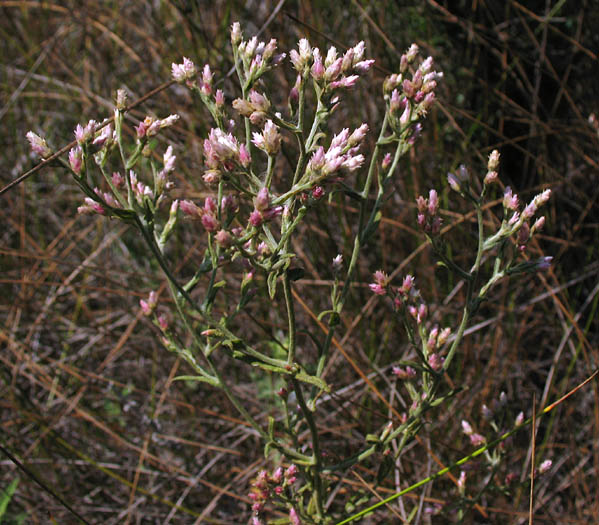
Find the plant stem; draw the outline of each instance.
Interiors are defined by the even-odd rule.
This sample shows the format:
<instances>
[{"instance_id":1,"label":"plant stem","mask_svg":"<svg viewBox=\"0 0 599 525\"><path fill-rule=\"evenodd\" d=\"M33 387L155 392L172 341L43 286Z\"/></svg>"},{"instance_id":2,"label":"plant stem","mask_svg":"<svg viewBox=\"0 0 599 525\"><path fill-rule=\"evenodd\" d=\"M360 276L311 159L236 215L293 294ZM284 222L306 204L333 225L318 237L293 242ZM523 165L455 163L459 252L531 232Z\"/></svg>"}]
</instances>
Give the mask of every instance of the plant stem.
<instances>
[{"instance_id":1,"label":"plant stem","mask_svg":"<svg viewBox=\"0 0 599 525\"><path fill-rule=\"evenodd\" d=\"M321 520L324 514L323 503L324 497L322 480L321 475L321 457L318 430L312 413L306 404L301 388L300 383L295 379L292 380L294 390L301 410L308 424L312 440L312 467L310 468L312 476L313 491L313 499L316 509L317 517Z\"/></svg>"},{"instance_id":2,"label":"plant stem","mask_svg":"<svg viewBox=\"0 0 599 525\"><path fill-rule=\"evenodd\" d=\"M294 305L291 290L291 284L288 272L286 270L283 280L283 288L288 320L288 337L287 362L290 366L294 362L296 349L296 333L295 320Z\"/></svg>"}]
</instances>

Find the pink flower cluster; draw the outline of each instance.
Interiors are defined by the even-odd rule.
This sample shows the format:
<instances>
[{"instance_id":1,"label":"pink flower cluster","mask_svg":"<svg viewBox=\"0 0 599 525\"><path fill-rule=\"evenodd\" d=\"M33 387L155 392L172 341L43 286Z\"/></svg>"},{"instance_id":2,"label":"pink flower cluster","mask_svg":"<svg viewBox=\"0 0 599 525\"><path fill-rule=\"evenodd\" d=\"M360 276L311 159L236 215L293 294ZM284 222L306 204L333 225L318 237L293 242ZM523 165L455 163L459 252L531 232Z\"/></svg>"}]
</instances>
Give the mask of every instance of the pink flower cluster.
<instances>
[{"instance_id":1,"label":"pink flower cluster","mask_svg":"<svg viewBox=\"0 0 599 525\"><path fill-rule=\"evenodd\" d=\"M436 324L429 332L426 344L426 348L428 357L428 364L435 372L439 372L443 369L444 359L440 353L447 341L451 333L451 329L447 327L441 330Z\"/></svg>"},{"instance_id":2,"label":"pink flower cluster","mask_svg":"<svg viewBox=\"0 0 599 525\"><path fill-rule=\"evenodd\" d=\"M207 232L215 232L219 229L220 225L219 221L217 217L218 212L216 203L214 199L210 197L207 197L203 208L201 208L191 201L185 200L180 201L179 206L183 213L193 218L199 218Z\"/></svg>"},{"instance_id":3,"label":"pink flower cluster","mask_svg":"<svg viewBox=\"0 0 599 525\"><path fill-rule=\"evenodd\" d=\"M101 202L89 197L84 198L85 204L78 207L77 211L81 214L92 213L96 213L102 215L108 215L108 210L105 205L115 208L119 206L112 194L108 192L102 192L97 186L94 191Z\"/></svg>"},{"instance_id":4,"label":"pink flower cluster","mask_svg":"<svg viewBox=\"0 0 599 525\"><path fill-rule=\"evenodd\" d=\"M285 53L276 54L277 46L277 39L272 39L267 43L258 41L256 36L252 37L249 41L244 41L241 29L239 22L234 22L231 28L231 40L235 53L241 60L244 74L248 85L252 84L266 72L281 63L285 57Z\"/></svg>"},{"instance_id":5,"label":"pink flower cluster","mask_svg":"<svg viewBox=\"0 0 599 525\"><path fill-rule=\"evenodd\" d=\"M252 123L257 126L262 126L267 119L271 105L269 101L264 94L261 94L254 90L250 90L247 99L238 98L233 101L232 106L243 116L249 118Z\"/></svg>"},{"instance_id":6,"label":"pink flower cluster","mask_svg":"<svg viewBox=\"0 0 599 525\"><path fill-rule=\"evenodd\" d=\"M152 199L154 196L152 189L147 185L141 181L138 180L136 173L132 170L130 170L129 175L132 189L133 193L136 198L137 202L141 205L143 205L143 201L145 197ZM114 173L113 175L113 181L114 179Z\"/></svg>"},{"instance_id":7,"label":"pink flower cluster","mask_svg":"<svg viewBox=\"0 0 599 525\"><path fill-rule=\"evenodd\" d=\"M456 172L447 174L447 180L451 189L459 193L464 193L469 189L470 179L470 173L465 165L460 165ZM500 156L498 150L493 150L489 156L487 167L487 172L483 180L485 187L498 181L498 177L499 160ZM517 207L517 201L507 204L511 207Z\"/></svg>"},{"instance_id":8,"label":"pink flower cluster","mask_svg":"<svg viewBox=\"0 0 599 525\"><path fill-rule=\"evenodd\" d=\"M352 172L358 169L364 163L364 156L358 153L361 144L368 130L367 124L363 124L350 135L349 129L345 128L339 133L334 136L327 151L322 146L318 147L308 163L307 171L313 181L318 181L335 173L341 170L346 170Z\"/></svg>"},{"instance_id":9,"label":"pink flower cluster","mask_svg":"<svg viewBox=\"0 0 599 525\"><path fill-rule=\"evenodd\" d=\"M211 183L220 180L221 171L230 172L237 166L248 167L251 160L250 155L244 144L239 144L238 140L230 133L225 133L221 128L213 128L210 132L208 138L204 140L204 163L207 169L203 177L206 182Z\"/></svg>"},{"instance_id":10,"label":"pink flower cluster","mask_svg":"<svg viewBox=\"0 0 599 525\"><path fill-rule=\"evenodd\" d=\"M76 127L74 132L76 140L79 145L83 145L91 139L96 130L97 124L96 120L91 120L84 126L78 124Z\"/></svg>"},{"instance_id":11,"label":"pink flower cluster","mask_svg":"<svg viewBox=\"0 0 599 525\"><path fill-rule=\"evenodd\" d=\"M191 82L195 79L197 72L195 64L189 59L183 56L183 62L180 64L172 63L172 76L175 81L181 83L188 81Z\"/></svg>"},{"instance_id":12,"label":"pink flower cluster","mask_svg":"<svg viewBox=\"0 0 599 525\"><path fill-rule=\"evenodd\" d=\"M437 191L431 188L428 199L424 198L423 196L419 196L416 200L418 212L417 220L418 224L423 231L430 234L435 235L439 233L442 221L438 214L439 208L439 203Z\"/></svg>"},{"instance_id":13,"label":"pink flower cluster","mask_svg":"<svg viewBox=\"0 0 599 525\"><path fill-rule=\"evenodd\" d=\"M251 226L258 227L265 222L269 221L278 216L283 212L283 206L271 206L271 200L268 188L264 187L259 190L259 191L253 200L254 206L254 210L250 213L249 222Z\"/></svg>"},{"instance_id":14,"label":"pink flower cluster","mask_svg":"<svg viewBox=\"0 0 599 525\"><path fill-rule=\"evenodd\" d=\"M155 117L147 116L144 120L140 122L136 128L137 137L140 139L156 135L160 130L173 125L179 119L178 115L174 114L162 119L156 119Z\"/></svg>"},{"instance_id":15,"label":"pink flower cluster","mask_svg":"<svg viewBox=\"0 0 599 525\"><path fill-rule=\"evenodd\" d=\"M292 464L285 470L281 467L277 468L271 475L265 470L260 471L257 477L252 484L251 491L248 497L253 501L252 510L257 514L264 510L266 503L275 495L281 495L290 487L295 483L297 479L298 469L296 465Z\"/></svg>"},{"instance_id":16,"label":"pink flower cluster","mask_svg":"<svg viewBox=\"0 0 599 525\"><path fill-rule=\"evenodd\" d=\"M523 252L526 248L526 245L536 232L543 228L545 221L545 216L540 216L531 226L530 222L541 206L543 206L549 199L552 191L548 189L537 195L520 211L520 204L518 196L512 192L511 187L506 187L504 192L503 205L505 217L498 233L486 240L484 246L487 249L491 247L503 239L517 233L517 239L518 249ZM550 265L551 258L544 257L539 261L538 268L545 269Z\"/></svg>"},{"instance_id":17,"label":"pink flower cluster","mask_svg":"<svg viewBox=\"0 0 599 525\"><path fill-rule=\"evenodd\" d=\"M360 76L368 72L374 64L374 60L364 58L365 46L363 40L340 56L335 47L329 48L325 57L323 58L318 48L312 48L307 39L301 39L298 45L298 50L290 50L290 59L295 69L302 78L307 78L308 73L326 91L331 92L339 88L350 88L356 83Z\"/></svg>"},{"instance_id":18,"label":"pink flower cluster","mask_svg":"<svg viewBox=\"0 0 599 525\"><path fill-rule=\"evenodd\" d=\"M437 87L437 81L443 77L443 72L433 71L433 59L429 56L418 66L409 78L409 66L413 64L419 52L417 44L413 44L402 56L400 60L400 72L389 76L384 80L383 89L389 102L390 118L390 124L396 131L402 134L408 130L412 142L420 131L420 127L409 127L426 114L435 101L435 91Z\"/></svg>"},{"instance_id":19,"label":"pink flower cluster","mask_svg":"<svg viewBox=\"0 0 599 525\"><path fill-rule=\"evenodd\" d=\"M156 291L151 291L149 295L147 300L140 299L139 303L143 313L146 316L150 316L155 309L157 305L157 301L158 297Z\"/></svg>"},{"instance_id":20,"label":"pink flower cluster","mask_svg":"<svg viewBox=\"0 0 599 525\"><path fill-rule=\"evenodd\" d=\"M382 271L380 269L374 273L374 282L368 285L372 292L378 295L386 295L389 285L390 281L388 275Z\"/></svg>"},{"instance_id":21,"label":"pink flower cluster","mask_svg":"<svg viewBox=\"0 0 599 525\"><path fill-rule=\"evenodd\" d=\"M462 430L466 436L468 436L472 445L476 447L483 445L486 441L485 437L478 433L475 433L472 427L468 421L462 420L461 424L462 426Z\"/></svg>"},{"instance_id":22,"label":"pink flower cluster","mask_svg":"<svg viewBox=\"0 0 599 525\"><path fill-rule=\"evenodd\" d=\"M203 68L199 84L197 81L197 69L194 63L189 59L184 56L181 64L172 63L172 76L175 81L179 83L184 83L189 88L198 92L203 100L214 114L219 114L225 101L223 90L219 89L214 92L213 83L214 85L214 77L209 65L205 64Z\"/></svg>"}]
</instances>

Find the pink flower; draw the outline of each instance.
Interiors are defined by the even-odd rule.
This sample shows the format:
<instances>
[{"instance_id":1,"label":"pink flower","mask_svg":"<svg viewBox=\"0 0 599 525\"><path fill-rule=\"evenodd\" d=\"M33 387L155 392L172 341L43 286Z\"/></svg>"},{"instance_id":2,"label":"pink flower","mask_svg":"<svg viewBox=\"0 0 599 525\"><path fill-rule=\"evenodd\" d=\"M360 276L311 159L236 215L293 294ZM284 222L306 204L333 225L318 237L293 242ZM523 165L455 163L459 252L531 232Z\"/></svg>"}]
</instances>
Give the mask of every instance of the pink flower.
<instances>
[{"instance_id":1,"label":"pink flower","mask_svg":"<svg viewBox=\"0 0 599 525\"><path fill-rule=\"evenodd\" d=\"M231 33L230 33L232 45L236 46L240 43L242 38L242 34L239 22L234 22L231 27Z\"/></svg>"},{"instance_id":2,"label":"pink flower","mask_svg":"<svg viewBox=\"0 0 599 525\"><path fill-rule=\"evenodd\" d=\"M148 301L141 299L139 302L144 315L148 316L152 314L157 304L157 295L155 291L151 291L147 300Z\"/></svg>"},{"instance_id":3,"label":"pink flower","mask_svg":"<svg viewBox=\"0 0 599 525\"><path fill-rule=\"evenodd\" d=\"M380 295L386 295L386 290L389 284L389 277L383 272L379 270L374 273L374 283L369 284L369 287L375 294Z\"/></svg>"},{"instance_id":4,"label":"pink flower","mask_svg":"<svg viewBox=\"0 0 599 525\"><path fill-rule=\"evenodd\" d=\"M217 244L224 248L228 248L232 243L232 238L230 234L225 230L221 229L216 233L215 238Z\"/></svg>"},{"instance_id":5,"label":"pink flower","mask_svg":"<svg viewBox=\"0 0 599 525\"><path fill-rule=\"evenodd\" d=\"M97 136L93 139L92 144L101 148L106 144L111 142L113 134L112 131L112 126L109 124L102 128Z\"/></svg>"},{"instance_id":6,"label":"pink flower","mask_svg":"<svg viewBox=\"0 0 599 525\"><path fill-rule=\"evenodd\" d=\"M430 355L428 359L428 363L432 369L436 372L437 372L441 371L443 367L444 359L437 354L438 353L434 353Z\"/></svg>"},{"instance_id":7,"label":"pink flower","mask_svg":"<svg viewBox=\"0 0 599 525\"><path fill-rule=\"evenodd\" d=\"M310 72L313 78L318 82L322 81L324 79L325 71L320 55L315 59Z\"/></svg>"},{"instance_id":8,"label":"pink flower","mask_svg":"<svg viewBox=\"0 0 599 525\"><path fill-rule=\"evenodd\" d=\"M221 89L217 89L215 96L215 104L220 107L224 106L225 100L224 94L222 90Z\"/></svg>"},{"instance_id":9,"label":"pink flower","mask_svg":"<svg viewBox=\"0 0 599 525\"><path fill-rule=\"evenodd\" d=\"M43 138L31 131L30 131L25 135L30 144L32 151L41 157L46 158L52 155L52 152Z\"/></svg>"},{"instance_id":10,"label":"pink flower","mask_svg":"<svg viewBox=\"0 0 599 525\"><path fill-rule=\"evenodd\" d=\"M172 146L169 145L163 156L163 168L162 173L165 175L174 171L176 158L173 154Z\"/></svg>"},{"instance_id":11,"label":"pink flower","mask_svg":"<svg viewBox=\"0 0 599 525\"><path fill-rule=\"evenodd\" d=\"M262 133L254 132L252 141L256 147L264 151L269 155L274 155L279 151L281 143L281 136L278 131L278 127L270 120L268 120L265 125Z\"/></svg>"},{"instance_id":12,"label":"pink flower","mask_svg":"<svg viewBox=\"0 0 599 525\"><path fill-rule=\"evenodd\" d=\"M497 150L493 150L489 156L488 165L487 164L487 169L492 172L497 170L499 166L499 162L500 156L499 152Z\"/></svg>"},{"instance_id":13,"label":"pink flower","mask_svg":"<svg viewBox=\"0 0 599 525\"><path fill-rule=\"evenodd\" d=\"M97 124L95 120L90 120L83 128L79 123L76 127L74 133L77 141L80 146L85 143L91 139L95 131Z\"/></svg>"},{"instance_id":14,"label":"pink flower","mask_svg":"<svg viewBox=\"0 0 599 525\"><path fill-rule=\"evenodd\" d=\"M468 421L464 420L462 420L461 424L463 433L469 436L473 434L473 430L471 426Z\"/></svg>"},{"instance_id":15,"label":"pink flower","mask_svg":"<svg viewBox=\"0 0 599 525\"><path fill-rule=\"evenodd\" d=\"M124 177L119 173L117 172L113 172L112 177L112 182L115 187L118 188L122 187L124 185L125 181Z\"/></svg>"},{"instance_id":16,"label":"pink flower","mask_svg":"<svg viewBox=\"0 0 599 525\"><path fill-rule=\"evenodd\" d=\"M71 168L75 174L79 175L81 171L83 159L83 152L81 146L77 145L70 150L68 155L69 163Z\"/></svg>"},{"instance_id":17,"label":"pink flower","mask_svg":"<svg viewBox=\"0 0 599 525\"><path fill-rule=\"evenodd\" d=\"M480 434L476 433L474 433L469 436L471 444L476 447L483 445L486 441L484 437Z\"/></svg>"},{"instance_id":18,"label":"pink flower","mask_svg":"<svg viewBox=\"0 0 599 525\"><path fill-rule=\"evenodd\" d=\"M375 59L371 59L367 60L361 61L354 65L354 70L359 74L363 74L369 71L374 63L375 63Z\"/></svg>"},{"instance_id":19,"label":"pink flower","mask_svg":"<svg viewBox=\"0 0 599 525\"><path fill-rule=\"evenodd\" d=\"M416 371L411 367L408 366L404 369L403 369L399 367L393 367L392 371L395 376L402 380L410 380L416 377Z\"/></svg>"},{"instance_id":20,"label":"pink flower","mask_svg":"<svg viewBox=\"0 0 599 525\"><path fill-rule=\"evenodd\" d=\"M159 317L158 315L158 323L160 327L163 331L166 331L168 328L168 320L164 315L160 315Z\"/></svg>"},{"instance_id":21,"label":"pink flower","mask_svg":"<svg viewBox=\"0 0 599 525\"><path fill-rule=\"evenodd\" d=\"M552 460L546 460L542 462L538 469L538 473L541 474L545 473L546 472L551 468L552 464Z\"/></svg>"},{"instance_id":22,"label":"pink flower","mask_svg":"<svg viewBox=\"0 0 599 525\"><path fill-rule=\"evenodd\" d=\"M511 187L507 186L504 192L503 207L513 211L515 211L518 209L518 196L512 193Z\"/></svg>"},{"instance_id":23,"label":"pink flower","mask_svg":"<svg viewBox=\"0 0 599 525\"><path fill-rule=\"evenodd\" d=\"M196 74L196 68L194 64L189 58L183 57L183 62L180 64L172 63L172 73L173 79L177 82L181 83L187 80L193 79Z\"/></svg>"},{"instance_id":24,"label":"pink flower","mask_svg":"<svg viewBox=\"0 0 599 525\"><path fill-rule=\"evenodd\" d=\"M465 471L461 471L458 480L458 487L462 492L465 488L466 484L466 475Z\"/></svg>"},{"instance_id":25,"label":"pink flower","mask_svg":"<svg viewBox=\"0 0 599 525\"><path fill-rule=\"evenodd\" d=\"M544 256L546 257L542 257L536 261L536 268L539 270L548 270L551 266L551 264L553 257L549 256Z\"/></svg>"},{"instance_id":26,"label":"pink flower","mask_svg":"<svg viewBox=\"0 0 599 525\"><path fill-rule=\"evenodd\" d=\"M249 221L250 224L255 227L259 227L262 224L263 220L261 213L257 210L253 210L250 214Z\"/></svg>"},{"instance_id":27,"label":"pink flower","mask_svg":"<svg viewBox=\"0 0 599 525\"><path fill-rule=\"evenodd\" d=\"M289 515L290 524L293 525L301 525L301 521L298 515L296 510L292 507L290 510Z\"/></svg>"},{"instance_id":28,"label":"pink flower","mask_svg":"<svg viewBox=\"0 0 599 525\"><path fill-rule=\"evenodd\" d=\"M183 213L192 217L199 217L201 214L201 210L196 204L191 201L187 200L183 200L179 202L179 206Z\"/></svg>"}]
</instances>

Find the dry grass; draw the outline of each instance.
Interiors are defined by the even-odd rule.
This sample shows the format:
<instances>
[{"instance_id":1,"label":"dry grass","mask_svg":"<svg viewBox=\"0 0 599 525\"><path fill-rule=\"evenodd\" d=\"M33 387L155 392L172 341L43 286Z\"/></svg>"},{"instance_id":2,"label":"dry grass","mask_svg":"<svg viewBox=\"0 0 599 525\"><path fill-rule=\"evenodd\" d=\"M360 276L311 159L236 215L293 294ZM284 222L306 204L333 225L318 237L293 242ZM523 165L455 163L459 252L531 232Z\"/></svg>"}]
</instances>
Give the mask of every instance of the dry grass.
<instances>
[{"instance_id":1,"label":"dry grass","mask_svg":"<svg viewBox=\"0 0 599 525\"><path fill-rule=\"evenodd\" d=\"M263 38L277 37L286 51L303 35L323 48L330 37L340 48L363 39L379 67L331 124L368 121L373 128L382 115L376 103L384 73L397 67L399 55L413 40L433 55L445 74L440 103L427 120L425 134L399 176L377 240L361 261L360 277L342 321L337 350L327 377L335 392L320 405L317 416L328 455L343 457L357 451L364 436L393 416L387 404L402 412L402 401L385 371L400 357L408 341L384 304L372 298L366 287L371 272L382 267L398 276L413 271L441 323L454 322L464 296L460 283L448 281L414 228L414 197L435 185L445 199L447 235L459 246L468 246L473 218L442 182L443 175L462 161L481 174L488 154L494 148L502 150L502 179L526 199L546 186L554 189L544 233L526 256L554 255L553 270L501 285L481 310L455 362L451 381L464 389L431 419L418 440L401 456L401 469L370 493L376 462L347 472L331 484L344 501L368 494L357 509L388 495L465 456L471 449L460 431L460 419L469 419L490 435L480 416L481 405L496 406L501 391L507 394L505 429L518 411L549 405L592 374L598 365L599 182L596 130L586 121L591 112L599 112L597 10L591 3L537 2L427 2L420 8L406 2L294 3L218 1L206 8L201 2L35 2L0 0L2 51L0 67L1 187L35 165L23 137L29 129L43 133L56 149L69 143L76 123L110 116L112 94L123 85L137 99L168 79L170 63L184 55L213 67L228 96L235 94L226 27L240 19L247 35L263 28ZM156 331L137 308L139 298L163 284L140 242L124 225L75 213L81 195L61 169L45 168L0 197L0 398L1 448L19 460L30 476L1 453L0 486L21 479L4 518L12 523L78 523L65 503L91 523L248 523L248 485L258 468L267 467L260 442L220 393L206 386L172 381L187 368L161 347ZM536 480L532 503L535 523L599 523L599 392L595 380L538 422L535 456L554 460L553 469ZM330 261L338 252L347 252L350 226L356 217L353 201L340 199L323 208L295 246L307 275L295 288L303 301L298 321L305 334L322 331L314 316L326 308ZM520 433L507 443L505 460L484 493L478 493L488 481L482 462L469 463L466 523L527 523L529 511L530 434ZM176 194L199 197L206 189L201 183L201 143L209 120L183 91L169 86L131 112L132 123L147 113L180 113L183 119L170 136L180 160ZM368 523L400 523L398 515L420 505L415 523L447 523L456 521L457 492L450 478L442 478L364 521ZM261 422L276 411L269 395L272 386L253 372L221 359L238 393ZM265 301L243 320L245 330L257 339L280 338L285 316ZM201 237L187 227L180 235L172 253L179 256L181 277L201 254ZM278 71L272 80L283 102L293 79ZM517 475L511 493L503 494L495 488L510 471ZM299 339L306 360L316 352L307 335ZM34 482L31 476L43 481L64 503ZM495 210L488 210L485 221L496 223ZM454 255L465 262L471 252ZM441 506L439 516L426 513Z\"/></svg>"}]
</instances>

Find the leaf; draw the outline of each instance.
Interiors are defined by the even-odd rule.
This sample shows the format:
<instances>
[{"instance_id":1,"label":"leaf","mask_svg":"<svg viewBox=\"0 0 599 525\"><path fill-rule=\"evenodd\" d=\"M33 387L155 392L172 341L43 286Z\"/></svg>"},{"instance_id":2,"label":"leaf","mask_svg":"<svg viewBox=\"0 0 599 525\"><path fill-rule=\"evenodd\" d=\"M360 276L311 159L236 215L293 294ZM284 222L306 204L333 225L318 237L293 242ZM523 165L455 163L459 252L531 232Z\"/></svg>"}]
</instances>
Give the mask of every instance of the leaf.
<instances>
[{"instance_id":1,"label":"leaf","mask_svg":"<svg viewBox=\"0 0 599 525\"><path fill-rule=\"evenodd\" d=\"M317 318L320 322L324 316L328 314L332 314L335 313L335 310L330 309L328 310L322 311L317 317Z\"/></svg>"},{"instance_id":2,"label":"leaf","mask_svg":"<svg viewBox=\"0 0 599 525\"><path fill-rule=\"evenodd\" d=\"M204 377L202 376L184 375L182 376L178 376L173 379L173 381L192 381L203 382L214 385L214 381L209 378Z\"/></svg>"},{"instance_id":3,"label":"leaf","mask_svg":"<svg viewBox=\"0 0 599 525\"><path fill-rule=\"evenodd\" d=\"M272 272L268 275L267 282L269 294L270 299L273 300L276 294L276 290L277 278L278 277L277 272Z\"/></svg>"},{"instance_id":4,"label":"leaf","mask_svg":"<svg viewBox=\"0 0 599 525\"><path fill-rule=\"evenodd\" d=\"M236 357L234 353L234 357L249 363L252 366L257 367L270 372L292 376L299 381L313 385L326 392L330 392L330 387L321 379L315 376L308 375L304 370L300 370L297 372L255 360L250 361L251 357L247 355Z\"/></svg>"},{"instance_id":5,"label":"leaf","mask_svg":"<svg viewBox=\"0 0 599 525\"><path fill-rule=\"evenodd\" d=\"M7 507L13 496L19 483L19 477L13 479L9 485L0 495L0 518L5 514Z\"/></svg>"}]
</instances>

